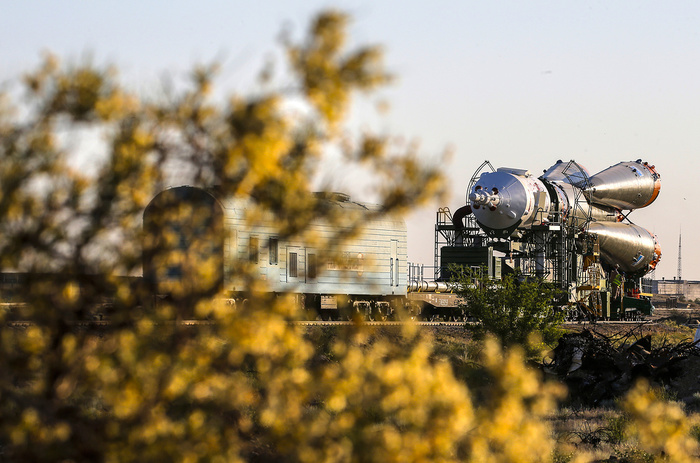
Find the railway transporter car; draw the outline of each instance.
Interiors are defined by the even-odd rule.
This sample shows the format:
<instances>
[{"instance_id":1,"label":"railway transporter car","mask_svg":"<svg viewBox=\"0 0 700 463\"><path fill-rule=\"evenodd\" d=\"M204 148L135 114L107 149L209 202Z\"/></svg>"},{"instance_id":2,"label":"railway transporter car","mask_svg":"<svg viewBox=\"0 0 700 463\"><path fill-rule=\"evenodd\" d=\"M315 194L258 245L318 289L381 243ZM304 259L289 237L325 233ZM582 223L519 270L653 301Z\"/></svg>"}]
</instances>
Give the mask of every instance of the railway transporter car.
<instances>
[{"instance_id":1,"label":"railway transporter car","mask_svg":"<svg viewBox=\"0 0 700 463\"><path fill-rule=\"evenodd\" d=\"M244 301L244 284L237 269L245 267L267 283L267 290L276 293L292 293L311 316L327 319L347 318L355 314L383 319L405 301L407 284L407 230L403 220L383 218L375 221L372 215L379 206L352 201L349 196L339 193L316 193L316 199L337 213L366 219L360 232L351 238L341 241L338 227L321 220L312 220L307 229L319 239L313 242L325 243L323 250L304 239L282 235L272 213L259 211L249 199L222 196L215 190L189 186L180 186L165 190L154 197L144 211L144 251L143 274L156 293L174 299L222 294L239 303ZM331 257L327 249L340 250Z\"/></svg>"}]
</instances>

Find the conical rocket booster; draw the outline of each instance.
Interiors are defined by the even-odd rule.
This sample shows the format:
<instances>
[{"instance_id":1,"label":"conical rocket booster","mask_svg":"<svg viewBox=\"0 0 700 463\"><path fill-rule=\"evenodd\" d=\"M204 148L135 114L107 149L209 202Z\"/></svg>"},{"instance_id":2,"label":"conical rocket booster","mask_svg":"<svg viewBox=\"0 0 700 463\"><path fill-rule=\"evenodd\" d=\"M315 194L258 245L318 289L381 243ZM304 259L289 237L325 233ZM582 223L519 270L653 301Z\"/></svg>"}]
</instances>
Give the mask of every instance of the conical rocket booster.
<instances>
[{"instance_id":1,"label":"conical rocket booster","mask_svg":"<svg viewBox=\"0 0 700 463\"><path fill-rule=\"evenodd\" d=\"M602 259L611 265L616 266L622 271L629 274L643 274L654 268L660 259L661 255L660 247L654 235L645 229L634 224L609 222L590 222L589 227L589 233L597 235Z\"/></svg>"},{"instance_id":2,"label":"conical rocket booster","mask_svg":"<svg viewBox=\"0 0 700 463\"><path fill-rule=\"evenodd\" d=\"M639 160L632 162L622 162L612 166L594 175L589 178L589 186L583 191L591 203L623 210L631 210L644 207L652 203L658 195L660 190L660 176L656 171L654 167L645 162Z\"/></svg>"}]
</instances>

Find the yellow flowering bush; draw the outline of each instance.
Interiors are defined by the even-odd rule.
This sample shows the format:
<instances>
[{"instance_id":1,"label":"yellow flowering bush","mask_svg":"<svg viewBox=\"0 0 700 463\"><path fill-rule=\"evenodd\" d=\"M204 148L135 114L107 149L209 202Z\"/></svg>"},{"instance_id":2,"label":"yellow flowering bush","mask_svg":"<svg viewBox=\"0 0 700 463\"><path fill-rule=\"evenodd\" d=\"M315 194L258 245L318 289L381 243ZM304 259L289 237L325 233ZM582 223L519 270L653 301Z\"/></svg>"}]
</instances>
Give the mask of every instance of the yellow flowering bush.
<instances>
[{"instance_id":1,"label":"yellow flowering bush","mask_svg":"<svg viewBox=\"0 0 700 463\"><path fill-rule=\"evenodd\" d=\"M677 403L660 400L646 382L642 381L628 393L623 404L623 410L629 414L635 425L628 428L637 440L638 446L651 454L661 456L660 461L688 462L697 461L698 453L698 442L690 436L691 427L689 419L681 406Z\"/></svg>"},{"instance_id":2,"label":"yellow flowering bush","mask_svg":"<svg viewBox=\"0 0 700 463\"><path fill-rule=\"evenodd\" d=\"M451 461L504 462L549 461L557 445L547 418L564 392L525 367L521 350L502 351L494 341L486 342L481 363L490 385L489 394L477 401L446 360L435 355L430 338L408 327L398 343L374 334L365 326L353 326L327 342L326 352L304 327L290 323L302 316L292 297L267 294L264 283L244 262L232 268L245 284L246 304L234 305L211 289L217 270L204 261L196 270L198 277L182 288L176 302L155 301L150 288L130 276L141 272L142 248L148 248L142 222L143 207L168 185L172 171L186 171L188 183L221 188L224 195L252 195L261 209L275 213L282 236L303 235L311 218L345 227L336 238L349 238L361 227L360 219L320 208L309 186L325 149L342 148L346 161L367 168L383 207L377 214L391 216L439 196L444 190L441 173L420 163L414 147L403 150L371 132L354 139L343 132L343 121L356 91L366 92L388 81L377 46L346 51L347 15L330 10L315 17L306 40L298 44L288 38L284 43L297 87L292 91L271 91L253 96L233 95L223 103L213 101L214 66L194 69L190 87L159 102L140 98L119 84L117 71L86 65L64 66L52 55L23 79L27 99L16 105L8 94L0 96L0 268L29 275L0 315L0 453L2 461L152 461L447 462ZM680 457L692 450L685 439L667 437L686 431L679 413L634 398L633 415L645 420L665 417L669 426L638 429L652 451ZM86 132L101 140L92 150L97 173L80 172L70 163L70 146ZM168 258L189 263L196 249L170 254ZM206 322L191 326L181 322L192 315ZM289 102L306 105L303 112L288 111ZM175 247L174 238L166 236L164 245ZM108 322L99 320L107 309Z\"/></svg>"}]
</instances>

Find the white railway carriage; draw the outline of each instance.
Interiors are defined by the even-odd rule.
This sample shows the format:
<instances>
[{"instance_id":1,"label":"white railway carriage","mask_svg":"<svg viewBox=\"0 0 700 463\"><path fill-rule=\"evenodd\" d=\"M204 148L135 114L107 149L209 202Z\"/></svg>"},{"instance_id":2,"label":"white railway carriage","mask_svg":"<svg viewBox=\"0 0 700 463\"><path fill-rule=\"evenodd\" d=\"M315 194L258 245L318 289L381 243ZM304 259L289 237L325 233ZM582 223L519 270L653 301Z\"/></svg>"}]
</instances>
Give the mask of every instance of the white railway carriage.
<instances>
[{"instance_id":1,"label":"white railway carriage","mask_svg":"<svg viewBox=\"0 0 700 463\"><path fill-rule=\"evenodd\" d=\"M265 212L255 221L248 220L249 201L239 198L220 198L214 191L183 185L163 191L150 202L144 213L144 276L154 287L156 292L176 298L213 294L221 290L235 298L239 296L244 284L235 271L236 263L251 265L272 292L297 294L307 309L312 309L326 318L344 317L357 312L385 316L392 310L391 303L402 304L405 299L407 284L407 231L403 220L368 220L359 235L341 244L331 242L330 246L340 251L340 258L328 259L326 253L303 241L279 237L274 215ZM346 194L333 193L319 195L324 201L354 216L372 211L379 206L353 202ZM309 224L309 229L326 242L337 234L338 230L318 220Z\"/></svg>"}]
</instances>

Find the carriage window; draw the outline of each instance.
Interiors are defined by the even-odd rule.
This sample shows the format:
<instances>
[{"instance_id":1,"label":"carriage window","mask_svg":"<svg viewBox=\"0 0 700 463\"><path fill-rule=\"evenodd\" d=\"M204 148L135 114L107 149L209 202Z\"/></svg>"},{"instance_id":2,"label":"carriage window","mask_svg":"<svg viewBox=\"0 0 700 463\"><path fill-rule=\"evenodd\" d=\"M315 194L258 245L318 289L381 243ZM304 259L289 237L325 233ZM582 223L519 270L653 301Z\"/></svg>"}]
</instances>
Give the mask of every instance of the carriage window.
<instances>
[{"instance_id":1,"label":"carriage window","mask_svg":"<svg viewBox=\"0 0 700 463\"><path fill-rule=\"evenodd\" d=\"M269 240L268 249L269 247L269 263L272 264L278 264L278 238L272 237Z\"/></svg>"},{"instance_id":2,"label":"carriage window","mask_svg":"<svg viewBox=\"0 0 700 463\"><path fill-rule=\"evenodd\" d=\"M258 237L252 236L251 235L249 243L249 261L254 263L258 263L259 257L259 241Z\"/></svg>"},{"instance_id":3,"label":"carriage window","mask_svg":"<svg viewBox=\"0 0 700 463\"><path fill-rule=\"evenodd\" d=\"M316 255L314 254L308 254L307 270L307 274L309 279L315 279L317 276L317 272Z\"/></svg>"},{"instance_id":4,"label":"carriage window","mask_svg":"<svg viewBox=\"0 0 700 463\"><path fill-rule=\"evenodd\" d=\"M297 253L295 252L290 252L289 255L289 277L294 278L298 277L297 258Z\"/></svg>"}]
</instances>

